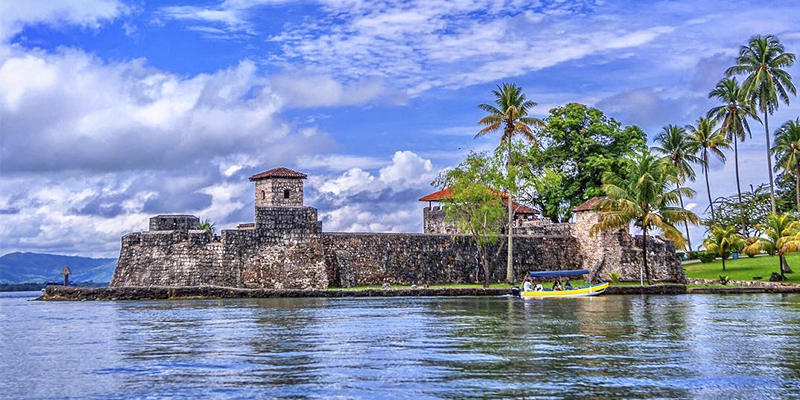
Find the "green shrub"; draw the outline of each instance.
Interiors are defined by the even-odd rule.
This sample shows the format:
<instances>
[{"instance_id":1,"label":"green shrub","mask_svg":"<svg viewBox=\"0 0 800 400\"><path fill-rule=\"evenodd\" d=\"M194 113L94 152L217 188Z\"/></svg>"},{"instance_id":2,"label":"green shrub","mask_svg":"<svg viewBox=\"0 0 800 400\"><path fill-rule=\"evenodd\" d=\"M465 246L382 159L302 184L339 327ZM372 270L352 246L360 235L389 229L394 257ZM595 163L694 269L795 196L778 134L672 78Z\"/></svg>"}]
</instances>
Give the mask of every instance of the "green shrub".
<instances>
[{"instance_id":1,"label":"green shrub","mask_svg":"<svg viewBox=\"0 0 800 400\"><path fill-rule=\"evenodd\" d=\"M726 285L729 283L730 279L730 277L726 275L719 275L719 280L722 285Z\"/></svg>"},{"instance_id":2,"label":"green shrub","mask_svg":"<svg viewBox=\"0 0 800 400\"><path fill-rule=\"evenodd\" d=\"M614 271L609 273L609 277L613 284L619 281L620 277L620 273L618 271Z\"/></svg>"},{"instance_id":3,"label":"green shrub","mask_svg":"<svg viewBox=\"0 0 800 400\"><path fill-rule=\"evenodd\" d=\"M699 252L697 251L690 251L688 254L688 260L694 260L699 258Z\"/></svg>"},{"instance_id":4,"label":"green shrub","mask_svg":"<svg viewBox=\"0 0 800 400\"><path fill-rule=\"evenodd\" d=\"M702 263L709 263L714 261L716 257L716 254L708 252L699 252L698 255L699 258Z\"/></svg>"}]
</instances>

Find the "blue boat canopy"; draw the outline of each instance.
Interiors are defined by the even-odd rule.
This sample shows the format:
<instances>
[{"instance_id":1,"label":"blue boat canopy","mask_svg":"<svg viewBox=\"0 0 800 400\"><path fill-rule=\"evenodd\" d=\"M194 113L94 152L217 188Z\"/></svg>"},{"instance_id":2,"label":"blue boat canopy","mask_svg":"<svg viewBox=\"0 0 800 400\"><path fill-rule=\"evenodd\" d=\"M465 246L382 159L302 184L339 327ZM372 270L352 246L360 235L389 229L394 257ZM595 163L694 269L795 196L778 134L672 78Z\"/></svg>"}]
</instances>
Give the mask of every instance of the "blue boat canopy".
<instances>
[{"instance_id":1,"label":"blue boat canopy","mask_svg":"<svg viewBox=\"0 0 800 400\"><path fill-rule=\"evenodd\" d=\"M550 271L530 271L529 274L531 278L540 278L557 277L561 277L581 275L589 274L591 272L587 269L581 269L579 270L572 270Z\"/></svg>"}]
</instances>

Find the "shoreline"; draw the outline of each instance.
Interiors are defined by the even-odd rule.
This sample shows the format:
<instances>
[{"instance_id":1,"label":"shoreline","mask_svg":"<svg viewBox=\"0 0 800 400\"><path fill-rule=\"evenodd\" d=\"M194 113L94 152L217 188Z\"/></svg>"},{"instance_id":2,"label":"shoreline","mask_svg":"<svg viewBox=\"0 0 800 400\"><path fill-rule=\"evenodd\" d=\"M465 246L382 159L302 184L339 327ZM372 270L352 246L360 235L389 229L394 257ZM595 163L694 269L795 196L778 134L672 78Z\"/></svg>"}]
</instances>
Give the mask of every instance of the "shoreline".
<instances>
[{"instance_id":1,"label":"shoreline","mask_svg":"<svg viewBox=\"0 0 800 400\"><path fill-rule=\"evenodd\" d=\"M97 288L48 286L43 295L36 300L51 301L107 301L130 300L165 300L247 298L307 298L382 297L455 297L502 296L512 294L509 288L439 288L342 290L250 289L210 286L194 287L143 287ZM788 293L800 293L800 286L754 287L707 287L691 288L681 284L663 284L650 286L613 286L606 290L604 295L644 295L719 294Z\"/></svg>"}]
</instances>

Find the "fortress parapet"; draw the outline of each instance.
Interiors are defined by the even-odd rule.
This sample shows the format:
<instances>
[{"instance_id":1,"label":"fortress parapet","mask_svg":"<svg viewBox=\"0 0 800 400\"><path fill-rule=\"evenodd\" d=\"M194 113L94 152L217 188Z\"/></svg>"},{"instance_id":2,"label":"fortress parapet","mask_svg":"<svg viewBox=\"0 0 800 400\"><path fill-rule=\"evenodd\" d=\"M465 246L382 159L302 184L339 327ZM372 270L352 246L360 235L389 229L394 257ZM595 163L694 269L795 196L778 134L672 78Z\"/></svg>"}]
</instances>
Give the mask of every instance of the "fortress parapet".
<instances>
[{"instance_id":1,"label":"fortress parapet","mask_svg":"<svg viewBox=\"0 0 800 400\"><path fill-rule=\"evenodd\" d=\"M200 230L200 221L198 217L191 215L156 215L158 216L151 217L149 221L149 231L162 231L177 230L187 232L190 230Z\"/></svg>"}]
</instances>

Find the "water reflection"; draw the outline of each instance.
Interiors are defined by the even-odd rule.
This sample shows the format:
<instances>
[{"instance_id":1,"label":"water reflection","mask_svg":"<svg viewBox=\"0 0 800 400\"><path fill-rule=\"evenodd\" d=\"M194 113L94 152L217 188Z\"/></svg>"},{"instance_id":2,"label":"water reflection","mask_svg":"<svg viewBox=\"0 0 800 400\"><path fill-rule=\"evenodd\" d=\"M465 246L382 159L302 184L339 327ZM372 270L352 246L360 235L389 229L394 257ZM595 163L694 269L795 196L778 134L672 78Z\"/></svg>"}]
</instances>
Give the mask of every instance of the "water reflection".
<instances>
[{"instance_id":1,"label":"water reflection","mask_svg":"<svg viewBox=\"0 0 800 400\"><path fill-rule=\"evenodd\" d=\"M32 303L16 297L0 296L0 398L289 398L671 398L798 398L800 391L800 295L757 295L711 296L688 295L684 296L611 296L585 299L443 298L291 299L67 303Z\"/></svg>"}]
</instances>

